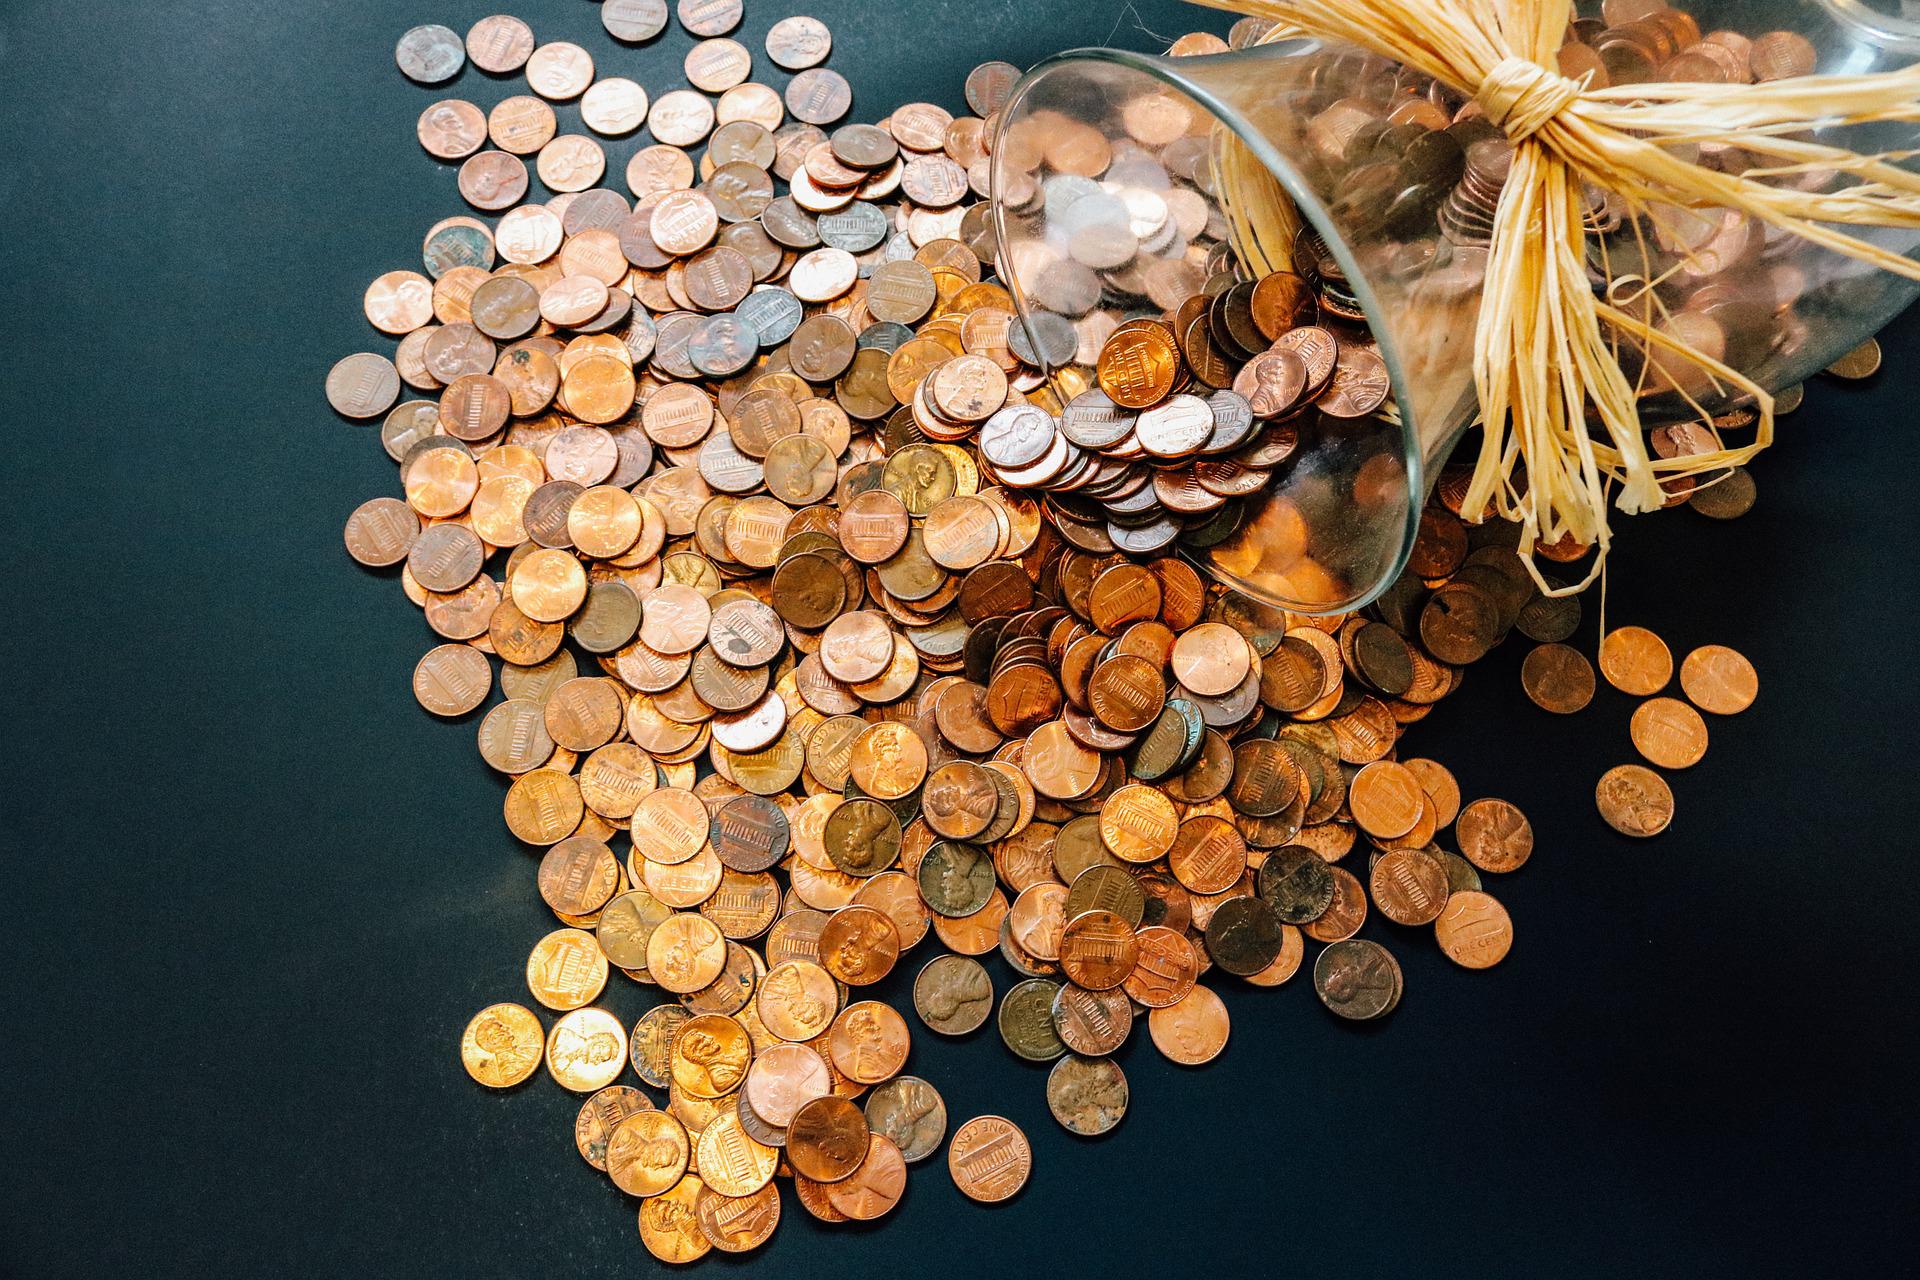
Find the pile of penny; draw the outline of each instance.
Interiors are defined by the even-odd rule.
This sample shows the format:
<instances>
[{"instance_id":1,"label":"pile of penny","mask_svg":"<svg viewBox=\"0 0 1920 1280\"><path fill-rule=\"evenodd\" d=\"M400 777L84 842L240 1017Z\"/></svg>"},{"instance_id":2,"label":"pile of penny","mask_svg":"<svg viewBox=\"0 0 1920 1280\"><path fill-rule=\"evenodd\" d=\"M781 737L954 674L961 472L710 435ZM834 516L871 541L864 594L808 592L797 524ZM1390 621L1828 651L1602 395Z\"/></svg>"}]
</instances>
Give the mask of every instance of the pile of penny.
<instances>
[{"instance_id":1,"label":"pile of penny","mask_svg":"<svg viewBox=\"0 0 1920 1280\"><path fill-rule=\"evenodd\" d=\"M966 79L967 117L912 103L874 125L842 124L851 94L822 67L832 36L810 17L775 23L765 52L793 75L783 92L751 80L738 0L682 0L690 88L649 95L510 17L408 31L397 54L410 78L440 84L469 61L498 76L524 68L534 95L430 105L418 133L477 209L430 229L421 267L383 274L366 292L366 316L398 349L346 357L327 379L328 400L347 418L378 421L404 496L371 498L346 521L346 550L397 578L441 643L418 661L412 690L433 714L474 720L480 757L507 779L505 825L536 856L530 880L558 926L531 946L526 987L552 1021L513 1001L486 1007L465 1027L461 1061L481 1085L511 1089L540 1071L583 1098L572 1138L583 1160L635 1200L641 1241L668 1262L758 1247L778 1226L785 1180L802 1210L828 1223L883 1217L903 1196L909 1167L940 1152L964 1195L995 1203L1026 1184L1033 1153L1016 1123L988 1114L951 1126L936 1085L909 1073L909 1019L869 993L915 950L912 1012L934 1034L965 1037L988 1023L1020 1058L1049 1063L1048 1111L1073 1134L1108 1133L1128 1110L1129 1082L1113 1058L1138 1022L1167 1059L1194 1066L1221 1054L1230 1028L1216 985L1280 986L1305 967L1324 1008L1346 1020L1384 1018L1402 998L1401 966L1378 936L1409 945L1426 936L1463 968L1498 964L1513 941L1508 912L1482 882L1528 861L1533 830L1511 802L1464 798L1444 765L1401 753L1398 741L1510 627L1552 641L1579 604L1539 598L1514 551L1513 525L1467 526L1436 504L1407 579L1364 616L1299 617L1218 587L1147 538L1118 476L1157 495L1183 451L1162 430L1204 405L1211 433L1245 422L1268 447L1293 401L1320 405L1362 345L1328 347L1291 325L1245 363L1270 370L1204 399L1181 390L1198 321L1172 314L1102 339L1100 380L1054 417L1046 384L1019 351L979 203L991 117L1018 73L990 63ZM552 101L576 99L589 130L654 133L624 171L633 200L603 186L599 143L554 132ZM667 25L659 0L605 0L600 16L616 41L650 41ZM1271 277L1225 289L1265 339L1273 296L1298 287ZM630 1026L597 1004L613 982L668 996ZM534 153L549 199L529 203L522 154ZM1046 478L1069 490L1038 499L1023 487Z\"/></svg>"}]
</instances>

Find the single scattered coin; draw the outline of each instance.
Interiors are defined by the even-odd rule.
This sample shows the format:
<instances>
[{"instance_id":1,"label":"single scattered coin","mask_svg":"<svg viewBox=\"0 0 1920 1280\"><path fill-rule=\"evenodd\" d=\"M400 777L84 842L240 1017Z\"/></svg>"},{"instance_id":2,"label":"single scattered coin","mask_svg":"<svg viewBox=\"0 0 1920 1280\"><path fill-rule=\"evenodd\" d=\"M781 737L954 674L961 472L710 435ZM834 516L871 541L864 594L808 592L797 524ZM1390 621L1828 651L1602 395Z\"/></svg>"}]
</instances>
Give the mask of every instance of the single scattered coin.
<instances>
[{"instance_id":1,"label":"single scattered coin","mask_svg":"<svg viewBox=\"0 0 1920 1280\"><path fill-rule=\"evenodd\" d=\"M1665 780L1651 770L1639 765L1619 765L1604 773L1596 787L1596 802L1602 816L1620 834L1642 837L1656 835L1670 825L1674 811L1673 795Z\"/></svg>"},{"instance_id":2,"label":"single scattered coin","mask_svg":"<svg viewBox=\"0 0 1920 1280\"><path fill-rule=\"evenodd\" d=\"M461 1052L463 1066L475 1081L490 1088L510 1088L525 1081L538 1069L545 1049L545 1033L534 1014L518 1004L502 1003L483 1008L468 1024L462 1037Z\"/></svg>"},{"instance_id":3,"label":"single scattered coin","mask_svg":"<svg viewBox=\"0 0 1920 1280\"><path fill-rule=\"evenodd\" d=\"M1024 1187L1032 1171L1032 1150L1024 1133L1010 1121L1000 1116L986 1115L967 1120L954 1133L948 1147L948 1169L957 1188L969 1198L982 1203L999 1203L1011 1198Z\"/></svg>"},{"instance_id":4,"label":"single scattered coin","mask_svg":"<svg viewBox=\"0 0 1920 1280\"><path fill-rule=\"evenodd\" d=\"M1196 1066L1211 1061L1224 1049L1230 1029L1229 1013L1217 994L1205 986L1194 985L1177 1003L1152 1010L1148 1019L1151 1039L1158 1050L1170 1060L1181 1065Z\"/></svg>"},{"instance_id":5,"label":"single scattered coin","mask_svg":"<svg viewBox=\"0 0 1920 1280\"><path fill-rule=\"evenodd\" d=\"M391 361L374 353L360 353L343 358L332 367L326 381L326 395L335 411L349 418L364 419L380 415L392 407L400 392L400 378Z\"/></svg>"},{"instance_id":6,"label":"single scattered coin","mask_svg":"<svg viewBox=\"0 0 1920 1280\"><path fill-rule=\"evenodd\" d=\"M1529 652L1522 666L1522 684L1530 699L1543 709L1559 714L1572 714L1585 708L1591 701L1596 685L1592 664L1578 650L1564 644L1551 643L1539 645ZM1610 679L1616 681L1617 669Z\"/></svg>"},{"instance_id":7,"label":"single scattered coin","mask_svg":"<svg viewBox=\"0 0 1920 1280\"><path fill-rule=\"evenodd\" d=\"M1501 873L1517 870L1532 855L1534 839L1530 822L1518 808L1505 800L1487 798L1473 801L1461 810L1455 824L1455 831L1462 855L1479 870Z\"/></svg>"},{"instance_id":8,"label":"single scattered coin","mask_svg":"<svg viewBox=\"0 0 1920 1280\"><path fill-rule=\"evenodd\" d=\"M1387 949L1377 943L1361 939L1347 939L1331 944L1322 951L1314 966L1314 987L1323 1004L1332 1012L1343 1018L1363 1021L1375 1019L1391 1011L1401 997L1402 977L1398 963Z\"/></svg>"},{"instance_id":9,"label":"single scattered coin","mask_svg":"<svg viewBox=\"0 0 1920 1280\"><path fill-rule=\"evenodd\" d=\"M555 1023L547 1039L545 1058L550 1074L564 1088L577 1093L591 1093L613 1082L624 1068L628 1053L625 1028L611 1014L596 1008L580 1008L565 1014Z\"/></svg>"},{"instance_id":10,"label":"single scattered coin","mask_svg":"<svg viewBox=\"0 0 1920 1280\"><path fill-rule=\"evenodd\" d=\"M1687 768L1702 759L1708 746L1708 729L1700 714L1686 703L1672 698L1658 697L1647 700L1634 710L1630 723L1630 734L1636 749L1653 764L1666 769Z\"/></svg>"},{"instance_id":11,"label":"single scattered coin","mask_svg":"<svg viewBox=\"0 0 1920 1280\"><path fill-rule=\"evenodd\" d=\"M436 23L412 27L400 38L395 51L396 61L402 73L415 82L429 85L442 83L456 76L465 64L467 53L461 37L451 29Z\"/></svg>"},{"instance_id":12,"label":"single scattered coin","mask_svg":"<svg viewBox=\"0 0 1920 1280\"><path fill-rule=\"evenodd\" d=\"M1603 637L1600 649L1600 669L1610 684L1624 692L1643 697L1658 693L1671 679L1673 667L1671 655L1664 641L1647 629L1635 626L1614 628Z\"/></svg>"},{"instance_id":13,"label":"single scattered coin","mask_svg":"<svg viewBox=\"0 0 1920 1280\"><path fill-rule=\"evenodd\" d=\"M832 42L830 31L825 24L811 17L795 16L780 19L769 29L765 41L765 47L769 57L784 70L797 71L816 66L827 58Z\"/></svg>"},{"instance_id":14,"label":"single scattered coin","mask_svg":"<svg viewBox=\"0 0 1920 1280\"><path fill-rule=\"evenodd\" d=\"M1688 698L1701 709L1716 715L1736 715L1751 706L1757 695L1757 673L1749 660L1735 650L1719 645L1708 645L1692 650L1683 661L1680 674L1682 688Z\"/></svg>"},{"instance_id":15,"label":"single scattered coin","mask_svg":"<svg viewBox=\"0 0 1920 1280\"><path fill-rule=\"evenodd\" d=\"M1056 1120L1068 1131L1084 1137L1098 1136L1111 1131L1124 1117L1129 1099L1128 1083L1120 1066L1109 1058L1071 1055L1059 1060L1049 1073L1046 1090L1048 1107Z\"/></svg>"},{"instance_id":16,"label":"single scattered coin","mask_svg":"<svg viewBox=\"0 0 1920 1280\"><path fill-rule=\"evenodd\" d=\"M1488 968L1505 958L1512 945L1513 931L1507 910L1495 899L1480 891L1464 890L1452 893L1435 924L1436 938L1443 953L1457 964L1470 969Z\"/></svg>"}]
</instances>

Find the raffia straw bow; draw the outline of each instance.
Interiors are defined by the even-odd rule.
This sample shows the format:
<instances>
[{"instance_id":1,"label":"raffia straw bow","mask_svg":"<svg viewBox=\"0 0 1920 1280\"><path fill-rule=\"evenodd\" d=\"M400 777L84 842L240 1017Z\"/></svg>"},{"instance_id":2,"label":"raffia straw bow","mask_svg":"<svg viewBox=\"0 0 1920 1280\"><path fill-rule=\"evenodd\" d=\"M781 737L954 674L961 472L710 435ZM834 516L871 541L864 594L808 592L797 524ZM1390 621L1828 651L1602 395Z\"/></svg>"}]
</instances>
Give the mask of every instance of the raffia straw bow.
<instances>
[{"instance_id":1,"label":"raffia straw bow","mask_svg":"<svg viewBox=\"0 0 1920 1280\"><path fill-rule=\"evenodd\" d=\"M1659 205L1734 209L1820 246L1917 280L1920 264L1826 224L1920 228L1920 176L1893 163L1903 155L1867 155L1793 136L1818 125L1920 120L1920 65L1877 75L1795 77L1758 84L1662 83L1595 89L1552 70L1572 14L1570 0L1193 0L1203 5L1270 19L1281 24L1266 40L1304 35L1345 42L1385 56L1469 94L1515 144L1512 165L1498 201L1478 318L1473 371L1485 428L1480 453L1461 511L1474 520L1493 510L1521 524L1524 559L1543 591L1549 588L1532 562L1532 546L1569 537L1601 551L1586 580L1551 594L1584 588L1601 570L1609 543L1608 486L1618 484L1617 505L1630 514L1662 506L1660 479L1694 475L1743 463L1773 440L1773 398L1750 379L1616 304L1627 285L1627 302L1657 309L1649 279L1616 279L1613 299L1596 299L1587 273L1585 184L1616 192L1632 213L1660 224ZM1666 459L1648 457L1635 395L1601 322L1616 335L1638 339L1667 365L1688 364L1754 399L1760 416L1752 445ZM1722 142L1778 162L1743 174L1722 173L1674 155L1668 147ZM1823 193L1769 185L1758 179L1818 169L1853 175L1855 184ZM1588 433L1589 405L1611 445ZM1688 395L1702 422L1711 417Z\"/></svg>"}]
</instances>

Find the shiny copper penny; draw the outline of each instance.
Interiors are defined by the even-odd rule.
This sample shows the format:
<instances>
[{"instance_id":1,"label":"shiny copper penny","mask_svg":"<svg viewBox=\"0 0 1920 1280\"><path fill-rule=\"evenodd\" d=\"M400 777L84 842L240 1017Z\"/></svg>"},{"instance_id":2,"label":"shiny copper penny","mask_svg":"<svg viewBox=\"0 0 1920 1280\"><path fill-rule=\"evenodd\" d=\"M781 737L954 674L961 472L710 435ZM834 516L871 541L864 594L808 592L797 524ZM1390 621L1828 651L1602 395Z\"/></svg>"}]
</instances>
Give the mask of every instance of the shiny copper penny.
<instances>
[{"instance_id":1,"label":"shiny copper penny","mask_svg":"<svg viewBox=\"0 0 1920 1280\"><path fill-rule=\"evenodd\" d=\"M1094 990L1104 990L1119 986L1133 970L1138 957L1138 945L1134 929L1125 919L1109 911L1093 910L1076 915L1065 924L1060 940L1060 963L1063 972L1079 985Z\"/></svg>"},{"instance_id":2,"label":"shiny copper penny","mask_svg":"<svg viewBox=\"0 0 1920 1280\"><path fill-rule=\"evenodd\" d=\"M892 1006L878 1001L861 1001L850 1005L837 1016L829 1036L829 1050L834 1066L846 1077L860 1084L878 1084L898 1074L906 1060L910 1045L910 1033L906 1022Z\"/></svg>"},{"instance_id":3,"label":"shiny copper penny","mask_svg":"<svg viewBox=\"0 0 1920 1280\"><path fill-rule=\"evenodd\" d=\"M1243 682L1250 668L1252 655L1238 632L1223 623L1203 623L1180 634L1172 648L1172 669L1180 684L1193 692L1207 696L1219 696L1231 692Z\"/></svg>"},{"instance_id":4,"label":"shiny copper penny","mask_svg":"<svg viewBox=\"0 0 1920 1280\"><path fill-rule=\"evenodd\" d=\"M895 1206L904 1193L907 1175L905 1161L898 1147L887 1137L869 1132L867 1153L858 1167L842 1180L831 1182L827 1189L827 1198L834 1208L850 1220L869 1221L883 1216Z\"/></svg>"},{"instance_id":5,"label":"shiny copper penny","mask_svg":"<svg viewBox=\"0 0 1920 1280\"><path fill-rule=\"evenodd\" d=\"M1430 923L1439 916L1447 901L1449 886L1446 870L1439 860L1418 849L1398 849L1386 853L1372 866L1370 885L1375 906L1382 914L1397 924L1414 925Z\"/></svg>"},{"instance_id":6,"label":"shiny copper penny","mask_svg":"<svg viewBox=\"0 0 1920 1280\"><path fill-rule=\"evenodd\" d=\"M1385 760L1366 764L1349 783L1348 802L1356 823L1370 835L1383 840L1398 839L1414 829L1421 817L1426 794L1417 775L1405 765Z\"/></svg>"},{"instance_id":7,"label":"shiny copper penny","mask_svg":"<svg viewBox=\"0 0 1920 1280\"><path fill-rule=\"evenodd\" d=\"M837 1182L854 1174L868 1155L870 1131L863 1113L857 1105L847 1099L832 1095L811 1100L796 1111L787 1129L787 1157L797 1173L820 1182Z\"/></svg>"},{"instance_id":8,"label":"shiny copper penny","mask_svg":"<svg viewBox=\"0 0 1920 1280\"><path fill-rule=\"evenodd\" d=\"M429 651L416 666L412 681L415 697L425 709L439 716L456 717L475 709L484 701L492 686L492 668L485 654L469 644L446 644Z\"/></svg>"},{"instance_id":9,"label":"shiny copper penny","mask_svg":"<svg viewBox=\"0 0 1920 1280\"><path fill-rule=\"evenodd\" d=\"M1671 655L1664 641L1647 629L1635 626L1613 628L1601 641L1599 663L1601 672L1612 685L1624 692L1638 696L1651 696L1665 687L1672 675L1673 667Z\"/></svg>"},{"instance_id":10,"label":"shiny copper penny","mask_svg":"<svg viewBox=\"0 0 1920 1280\"><path fill-rule=\"evenodd\" d=\"M1485 797L1463 807L1456 821L1455 830L1461 854L1475 866L1484 871L1503 873L1515 870L1525 863L1533 851L1533 832L1527 818L1516 806L1504 800Z\"/></svg>"},{"instance_id":11,"label":"shiny copper penny","mask_svg":"<svg viewBox=\"0 0 1920 1280\"><path fill-rule=\"evenodd\" d=\"M1686 768L1696 763L1704 756L1708 743L1708 728L1699 713L1686 703L1671 698L1657 697L1647 700L1634 710L1630 723L1630 733L1636 749L1653 764L1668 769Z\"/></svg>"},{"instance_id":12,"label":"shiny copper penny","mask_svg":"<svg viewBox=\"0 0 1920 1280\"><path fill-rule=\"evenodd\" d=\"M1194 1066L1209 1062L1224 1050L1230 1031L1230 1020L1225 1005L1210 988L1195 985L1175 1004L1152 1010L1149 1016L1149 1032L1155 1047L1169 1060L1181 1065Z\"/></svg>"},{"instance_id":13,"label":"shiny copper penny","mask_svg":"<svg viewBox=\"0 0 1920 1280\"><path fill-rule=\"evenodd\" d=\"M1683 691L1695 705L1712 714L1723 715L1737 714L1751 706L1757 695L1757 673L1749 660L1735 650L1720 645L1706 645L1691 651L1681 665L1680 678Z\"/></svg>"},{"instance_id":14,"label":"shiny copper penny","mask_svg":"<svg viewBox=\"0 0 1920 1280\"><path fill-rule=\"evenodd\" d=\"M1443 953L1457 964L1470 969L1488 968L1505 958L1512 945L1513 929L1507 910L1497 900L1482 892L1467 890L1452 893L1435 924L1436 939Z\"/></svg>"},{"instance_id":15,"label":"shiny copper penny","mask_svg":"<svg viewBox=\"0 0 1920 1280\"><path fill-rule=\"evenodd\" d=\"M1621 765L1608 770L1596 786L1596 804L1607 823L1622 834L1639 837L1655 836L1670 824L1674 811L1673 795L1666 782L1650 769L1636 765Z\"/></svg>"},{"instance_id":16,"label":"shiny copper penny","mask_svg":"<svg viewBox=\"0 0 1920 1280\"><path fill-rule=\"evenodd\" d=\"M970 1119L956 1129L948 1146L948 1169L957 1188L969 1198L982 1203L998 1203L1013 1197L1026 1183L1032 1168L1032 1150L1023 1132L1008 1119L988 1114Z\"/></svg>"}]
</instances>

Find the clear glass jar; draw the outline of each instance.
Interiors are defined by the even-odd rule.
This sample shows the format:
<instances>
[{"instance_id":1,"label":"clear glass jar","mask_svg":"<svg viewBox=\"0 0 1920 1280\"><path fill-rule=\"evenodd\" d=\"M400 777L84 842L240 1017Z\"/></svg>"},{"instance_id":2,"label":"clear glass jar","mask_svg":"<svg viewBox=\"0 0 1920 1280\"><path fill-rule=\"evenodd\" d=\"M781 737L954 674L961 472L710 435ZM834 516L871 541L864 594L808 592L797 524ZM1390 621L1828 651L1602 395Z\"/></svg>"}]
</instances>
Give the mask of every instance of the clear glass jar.
<instances>
[{"instance_id":1,"label":"clear glass jar","mask_svg":"<svg viewBox=\"0 0 1920 1280\"><path fill-rule=\"evenodd\" d=\"M1308 613L1353 609L1372 599L1404 570L1438 469L1478 413L1470 365L1493 209L1512 147L1461 93L1354 47L1293 38L1216 55L1160 58L1107 49L1068 51L1037 66L1021 80L1001 115L994 139L995 224L1000 265L1038 358L1053 371L1063 401L1086 392L1107 335L1128 319L1192 320L1176 309L1195 292L1210 295L1207 334L1237 368L1264 335L1236 331L1225 294L1273 271L1296 271L1312 286L1318 321L1344 343L1378 352L1393 396L1377 416L1332 419L1308 407L1290 420L1291 448L1232 513L1192 518L1177 545L1208 573L1265 601ZM1596 288L1774 391L1799 381L1871 335L1914 297L1920 286L1726 210L1661 207L1634 218L1615 195L1589 190L1589 266ZM1609 0L1583 9L1562 52L1562 73L1616 84L1667 78L1722 79L1892 69L1920 56L1920 27L1850 0L1699 0L1681 11L1656 0ZM1648 425L1691 417L1683 392L1716 414L1739 408L1737 395L1669 357L1650 361L1624 343L1621 364L1638 382ZM1815 136L1866 152L1914 147L1914 124L1825 128ZM1228 177L1270 219L1264 236L1230 223L1217 195ZM1911 255L1920 229L1853 229L1857 235ZM1696 147L1700 162L1737 171L1756 163L1745 151ZM1821 190L1843 180L1827 171L1773 179ZM1223 373L1188 360L1203 396ZM1713 446L1709 433L1680 436L1683 452ZM1131 236L1135 251L1116 266L1111 241Z\"/></svg>"}]
</instances>

